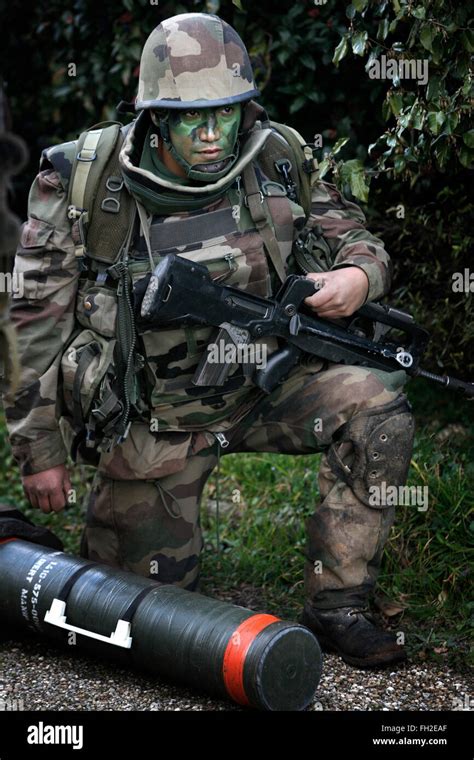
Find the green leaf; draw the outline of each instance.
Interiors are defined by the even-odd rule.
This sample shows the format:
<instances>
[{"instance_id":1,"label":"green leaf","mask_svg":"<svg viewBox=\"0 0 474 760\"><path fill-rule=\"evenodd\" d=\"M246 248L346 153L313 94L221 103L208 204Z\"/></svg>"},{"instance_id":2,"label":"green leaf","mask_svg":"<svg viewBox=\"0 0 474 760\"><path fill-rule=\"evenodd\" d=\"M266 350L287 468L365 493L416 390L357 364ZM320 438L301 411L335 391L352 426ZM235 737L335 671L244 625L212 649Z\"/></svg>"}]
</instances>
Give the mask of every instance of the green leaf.
<instances>
[{"instance_id":1,"label":"green leaf","mask_svg":"<svg viewBox=\"0 0 474 760\"><path fill-rule=\"evenodd\" d=\"M427 87L426 96L428 100L433 100L437 98L439 93L440 87L440 80L438 76L435 75L430 77L428 83Z\"/></svg>"},{"instance_id":2,"label":"green leaf","mask_svg":"<svg viewBox=\"0 0 474 760\"><path fill-rule=\"evenodd\" d=\"M316 69L316 65L315 61L313 57L310 53L303 53L300 58L301 61L305 67L314 70Z\"/></svg>"},{"instance_id":3,"label":"green leaf","mask_svg":"<svg viewBox=\"0 0 474 760\"><path fill-rule=\"evenodd\" d=\"M318 175L319 179L322 179L327 173L330 170L331 166L331 162L325 159L318 165Z\"/></svg>"},{"instance_id":4,"label":"green leaf","mask_svg":"<svg viewBox=\"0 0 474 760\"><path fill-rule=\"evenodd\" d=\"M376 45L370 52L365 65L365 71L368 73L372 66L374 61L378 59L379 56L383 49L380 45Z\"/></svg>"},{"instance_id":5,"label":"green leaf","mask_svg":"<svg viewBox=\"0 0 474 760\"><path fill-rule=\"evenodd\" d=\"M335 49L332 61L337 67L341 59L345 57L348 51L348 36L344 35Z\"/></svg>"},{"instance_id":6,"label":"green leaf","mask_svg":"<svg viewBox=\"0 0 474 760\"><path fill-rule=\"evenodd\" d=\"M368 0L353 0L352 4L354 5L355 9L359 12L363 11L366 7L368 3Z\"/></svg>"},{"instance_id":7,"label":"green leaf","mask_svg":"<svg viewBox=\"0 0 474 760\"><path fill-rule=\"evenodd\" d=\"M427 114L427 119L428 127L430 131L433 135L438 135L441 128L444 122L445 116L444 112L439 111L437 112L432 111Z\"/></svg>"},{"instance_id":8,"label":"green leaf","mask_svg":"<svg viewBox=\"0 0 474 760\"><path fill-rule=\"evenodd\" d=\"M412 16L413 16L418 19L423 20L424 20L426 15L426 11L425 7L421 6L420 7L414 8L412 11Z\"/></svg>"},{"instance_id":9,"label":"green leaf","mask_svg":"<svg viewBox=\"0 0 474 760\"><path fill-rule=\"evenodd\" d=\"M358 32L353 35L351 40L353 53L360 56L364 54L366 47L368 36L367 30L362 32Z\"/></svg>"},{"instance_id":10,"label":"green leaf","mask_svg":"<svg viewBox=\"0 0 474 760\"><path fill-rule=\"evenodd\" d=\"M402 173L405 169L406 168L406 164L404 156L400 155L395 157L394 164L394 168L396 173L398 174Z\"/></svg>"},{"instance_id":11,"label":"green leaf","mask_svg":"<svg viewBox=\"0 0 474 760\"><path fill-rule=\"evenodd\" d=\"M232 4L236 6L241 12L245 12L241 4L241 0L232 0Z\"/></svg>"},{"instance_id":12,"label":"green leaf","mask_svg":"<svg viewBox=\"0 0 474 760\"><path fill-rule=\"evenodd\" d=\"M410 119L412 129L420 130L422 129L424 117L424 111L419 103L415 103L412 107L410 111Z\"/></svg>"},{"instance_id":13,"label":"green leaf","mask_svg":"<svg viewBox=\"0 0 474 760\"><path fill-rule=\"evenodd\" d=\"M463 141L468 148L474 148L474 129L472 129L463 134Z\"/></svg>"},{"instance_id":14,"label":"green leaf","mask_svg":"<svg viewBox=\"0 0 474 760\"><path fill-rule=\"evenodd\" d=\"M424 48L430 52L433 52L432 44L434 35L433 28L431 24L426 24L428 25L423 26L420 33L420 41Z\"/></svg>"},{"instance_id":15,"label":"green leaf","mask_svg":"<svg viewBox=\"0 0 474 760\"><path fill-rule=\"evenodd\" d=\"M354 5L350 4L346 9L346 14L347 18L352 19L353 19L356 13L356 9Z\"/></svg>"},{"instance_id":16,"label":"green leaf","mask_svg":"<svg viewBox=\"0 0 474 760\"><path fill-rule=\"evenodd\" d=\"M403 96L399 93L393 93L389 98L388 102L390 109L394 116L398 116L403 106Z\"/></svg>"},{"instance_id":17,"label":"green leaf","mask_svg":"<svg viewBox=\"0 0 474 760\"><path fill-rule=\"evenodd\" d=\"M461 164L465 167L470 169L474 168L474 151L465 146L462 146L459 152L459 160Z\"/></svg>"},{"instance_id":18,"label":"green leaf","mask_svg":"<svg viewBox=\"0 0 474 760\"><path fill-rule=\"evenodd\" d=\"M464 81L464 83L462 87L462 94L466 96L470 94L472 92L474 92L474 88L469 76L467 76Z\"/></svg>"},{"instance_id":19,"label":"green leaf","mask_svg":"<svg viewBox=\"0 0 474 760\"><path fill-rule=\"evenodd\" d=\"M434 153L438 162L440 168L444 170L449 154L449 145L446 137L442 136L440 140L439 138L434 148Z\"/></svg>"},{"instance_id":20,"label":"green leaf","mask_svg":"<svg viewBox=\"0 0 474 760\"><path fill-rule=\"evenodd\" d=\"M277 58L280 64L284 65L290 56L291 54L289 50L284 49L277 52Z\"/></svg>"},{"instance_id":21,"label":"green leaf","mask_svg":"<svg viewBox=\"0 0 474 760\"><path fill-rule=\"evenodd\" d=\"M336 155L342 148L350 139L350 137L342 137L336 142L331 151L332 155Z\"/></svg>"},{"instance_id":22,"label":"green leaf","mask_svg":"<svg viewBox=\"0 0 474 760\"><path fill-rule=\"evenodd\" d=\"M385 40L388 34L389 30L389 22L388 18L384 18L384 19L380 21L377 31L376 35L377 39Z\"/></svg>"},{"instance_id":23,"label":"green leaf","mask_svg":"<svg viewBox=\"0 0 474 760\"><path fill-rule=\"evenodd\" d=\"M143 46L137 42L133 42L127 46L127 52L130 57L138 62L140 60Z\"/></svg>"},{"instance_id":24,"label":"green leaf","mask_svg":"<svg viewBox=\"0 0 474 760\"><path fill-rule=\"evenodd\" d=\"M464 47L468 52L474 52L474 30L467 29L462 32L460 36Z\"/></svg>"},{"instance_id":25,"label":"green leaf","mask_svg":"<svg viewBox=\"0 0 474 760\"><path fill-rule=\"evenodd\" d=\"M352 159L352 160L342 163L340 167L340 173L341 181L349 184L352 194L357 198L364 202L368 202L369 187L363 164L359 159Z\"/></svg>"},{"instance_id":26,"label":"green leaf","mask_svg":"<svg viewBox=\"0 0 474 760\"><path fill-rule=\"evenodd\" d=\"M459 114L453 111L448 114L446 118L446 123L444 129L447 134L452 134L456 128L459 121Z\"/></svg>"},{"instance_id":27,"label":"green leaf","mask_svg":"<svg viewBox=\"0 0 474 760\"><path fill-rule=\"evenodd\" d=\"M306 95L299 95L291 104L289 109L290 113L294 113L299 110L307 103L307 99Z\"/></svg>"},{"instance_id":28,"label":"green leaf","mask_svg":"<svg viewBox=\"0 0 474 760\"><path fill-rule=\"evenodd\" d=\"M433 63L437 64L441 61L443 54L444 50L443 41L441 34L438 34L433 37L432 44Z\"/></svg>"}]
</instances>

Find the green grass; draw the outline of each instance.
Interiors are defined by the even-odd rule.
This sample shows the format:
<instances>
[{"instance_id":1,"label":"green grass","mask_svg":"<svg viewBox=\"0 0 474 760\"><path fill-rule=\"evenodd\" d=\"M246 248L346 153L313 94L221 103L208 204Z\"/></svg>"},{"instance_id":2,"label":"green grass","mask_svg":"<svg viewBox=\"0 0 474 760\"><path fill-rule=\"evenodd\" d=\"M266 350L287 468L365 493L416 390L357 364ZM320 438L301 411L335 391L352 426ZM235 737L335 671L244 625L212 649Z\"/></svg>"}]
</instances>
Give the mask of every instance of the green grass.
<instances>
[{"instance_id":1,"label":"green grass","mask_svg":"<svg viewBox=\"0 0 474 760\"><path fill-rule=\"evenodd\" d=\"M425 513L412 506L397 506L397 516L385 551L376 600L390 616L385 619L397 630L404 630L412 656L450 662L461 667L471 658L468 648L474 605L469 596L472 577L474 522L474 411L472 403L417 380L409 383L408 392L416 417L417 429L408 485L429 487L429 507ZM254 589L261 605L270 612L294 619L299 613L304 598L303 575L305 540L304 522L319 501L317 478L320 455L294 456L254 453L222 457L219 481L220 517L218 526L214 508L208 509L216 497L216 472L212 475L204 491L201 521L206 541L202 559L202 592L232 595L241 588ZM76 468L72 478L77 494L77 503L58 515L43 515L30 507L25 499L17 469L11 457L4 426L0 420L0 460L3 464L0 499L15 503L37 522L48 526L60 536L69 552L77 552L83 519L83 505L93 468Z\"/></svg>"}]
</instances>

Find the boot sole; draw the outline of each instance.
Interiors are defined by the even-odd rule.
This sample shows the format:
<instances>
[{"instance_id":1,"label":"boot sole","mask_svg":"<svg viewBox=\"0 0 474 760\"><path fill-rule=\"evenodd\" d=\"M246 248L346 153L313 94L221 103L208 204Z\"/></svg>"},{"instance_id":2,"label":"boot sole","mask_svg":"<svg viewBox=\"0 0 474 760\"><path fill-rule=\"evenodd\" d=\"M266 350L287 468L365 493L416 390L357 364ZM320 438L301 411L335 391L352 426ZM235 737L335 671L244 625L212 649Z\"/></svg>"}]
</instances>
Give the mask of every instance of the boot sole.
<instances>
[{"instance_id":1,"label":"boot sole","mask_svg":"<svg viewBox=\"0 0 474 760\"><path fill-rule=\"evenodd\" d=\"M347 654L338 647L323 636L313 632L317 638L324 652L338 654L346 663L361 668L387 667L393 664L399 663L407 660L407 655L405 651L391 653L371 658L359 658Z\"/></svg>"},{"instance_id":2,"label":"boot sole","mask_svg":"<svg viewBox=\"0 0 474 760\"><path fill-rule=\"evenodd\" d=\"M322 634L314 631L309 621L305 621L305 616L303 615L299 618L299 623L310 629L316 637L323 651L327 653L334 653L340 656L346 663L359 668L382 668L408 660L406 651L402 650L398 652L388 653L368 658L360 658L347 654Z\"/></svg>"}]
</instances>

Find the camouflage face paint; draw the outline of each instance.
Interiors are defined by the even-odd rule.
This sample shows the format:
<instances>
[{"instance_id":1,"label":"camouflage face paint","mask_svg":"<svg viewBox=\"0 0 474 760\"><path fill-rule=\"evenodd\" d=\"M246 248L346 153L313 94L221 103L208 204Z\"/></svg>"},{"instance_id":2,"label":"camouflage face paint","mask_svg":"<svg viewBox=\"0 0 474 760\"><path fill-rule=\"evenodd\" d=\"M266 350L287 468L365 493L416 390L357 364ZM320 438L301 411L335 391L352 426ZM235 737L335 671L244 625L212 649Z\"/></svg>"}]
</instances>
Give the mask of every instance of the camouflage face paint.
<instances>
[{"instance_id":1,"label":"camouflage face paint","mask_svg":"<svg viewBox=\"0 0 474 760\"><path fill-rule=\"evenodd\" d=\"M214 108L185 111L174 111L170 113L169 125L171 142L179 156L192 165L221 162L232 154L237 139L241 113L241 103Z\"/></svg>"}]
</instances>

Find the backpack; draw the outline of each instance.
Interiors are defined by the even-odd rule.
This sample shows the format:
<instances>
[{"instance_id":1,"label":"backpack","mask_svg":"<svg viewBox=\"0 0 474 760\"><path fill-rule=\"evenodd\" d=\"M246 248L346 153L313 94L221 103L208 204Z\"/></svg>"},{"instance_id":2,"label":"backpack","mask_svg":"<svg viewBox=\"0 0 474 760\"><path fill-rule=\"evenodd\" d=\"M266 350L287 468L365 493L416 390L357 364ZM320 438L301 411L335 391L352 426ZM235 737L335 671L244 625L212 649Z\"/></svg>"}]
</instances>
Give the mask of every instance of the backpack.
<instances>
[{"instance_id":1,"label":"backpack","mask_svg":"<svg viewBox=\"0 0 474 760\"><path fill-rule=\"evenodd\" d=\"M69 216L71 220L78 219L81 242L75 249L80 270L87 269L86 257L100 264L112 265L117 259L127 237L133 205L133 198L124 187L120 172L119 155L126 134L131 125L124 126L119 122L102 122L81 133L77 142L68 194ZM292 127L272 121L265 121L262 126L271 128L272 132L258 156L258 163L271 182L283 185L288 197L303 208L306 221L309 216L311 207L311 188L317 172L317 162L313 155L313 146L306 144L301 136ZM254 219L265 241L267 248L280 279L284 279L282 265L278 266L279 251L276 239L262 214L262 220Z\"/></svg>"}]
</instances>

